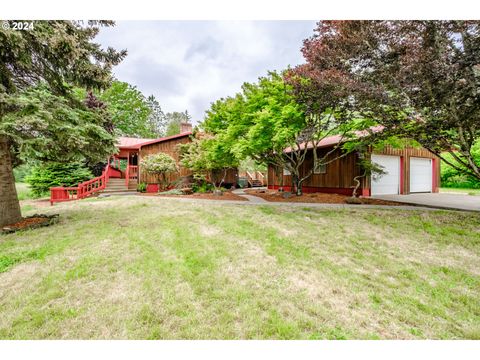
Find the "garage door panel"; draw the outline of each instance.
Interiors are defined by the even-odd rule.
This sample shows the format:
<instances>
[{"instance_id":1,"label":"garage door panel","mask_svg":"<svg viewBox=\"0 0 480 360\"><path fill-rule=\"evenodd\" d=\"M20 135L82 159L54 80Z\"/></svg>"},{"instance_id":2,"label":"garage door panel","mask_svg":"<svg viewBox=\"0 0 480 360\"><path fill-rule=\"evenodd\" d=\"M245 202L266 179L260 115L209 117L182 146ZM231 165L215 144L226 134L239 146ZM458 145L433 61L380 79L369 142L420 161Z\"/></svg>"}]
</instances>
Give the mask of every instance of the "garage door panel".
<instances>
[{"instance_id":1,"label":"garage door panel","mask_svg":"<svg viewBox=\"0 0 480 360\"><path fill-rule=\"evenodd\" d=\"M377 195L398 194L400 186L400 157L396 156L378 155L372 154L371 161L383 167L385 174L377 178L372 175L371 182L371 191L372 195Z\"/></svg>"},{"instance_id":2,"label":"garage door panel","mask_svg":"<svg viewBox=\"0 0 480 360\"><path fill-rule=\"evenodd\" d=\"M422 158L410 157L410 192L432 192L432 160L428 158Z\"/></svg>"}]
</instances>

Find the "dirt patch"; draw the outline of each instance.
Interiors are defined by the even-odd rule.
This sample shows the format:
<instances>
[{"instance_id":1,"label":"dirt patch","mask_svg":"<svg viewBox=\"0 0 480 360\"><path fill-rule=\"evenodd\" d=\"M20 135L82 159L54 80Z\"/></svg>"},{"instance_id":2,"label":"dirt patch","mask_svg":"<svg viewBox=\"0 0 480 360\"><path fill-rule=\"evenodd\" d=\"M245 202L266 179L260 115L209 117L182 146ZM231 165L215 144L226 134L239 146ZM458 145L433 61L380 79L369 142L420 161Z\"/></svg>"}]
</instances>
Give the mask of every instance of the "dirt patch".
<instances>
[{"instance_id":1,"label":"dirt patch","mask_svg":"<svg viewBox=\"0 0 480 360\"><path fill-rule=\"evenodd\" d=\"M30 206L39 207L49 207L51 206L49 198L42 198L40 199L28 200L24 200L20 201L21 206L30 205Z\"/></svg>"},{"instance_id":2,"label":"dirt patch","mask_svg":"<svg viewBox=\"0 0 480 360\"><path fill-rule=\"evenodd\" d=\"M19 221L15 223L4 226L1 230L1 232L6 233L10 233L15 232L20 230L37 228L39 227L48 226L54 223L59 215L34 215L32 216L26 217Z\"/></svg>"},{"instance_id":3,"label":"dirt patch","mask_svg":"<svg viewBox=\"0 0 480 360\"><path fill-rule=\"evenodd\" d=\"M186 198L195 199L221 200L226 200L245 201L249 201L245 198L232 193L231 191L227 191L220 195L215 195L212 193L196 193L189 195L174 195L170 194L166 195L162 195L161 193L157 194L152 194L152 195L164 197Z\"/></svg>"},{"instance_id":4,"label":"dirt patch","mask_svg":"<svg viewBox=\"0 0 480 360\"><path fill-rule=\"evenodd\" d=\"M274 190L263 190L249 189L244 192L264 199L264 200L272 202L290 202L313 203L338 204L347 204L346 200L349 196L331 193L311 193L298 196L292 194L291 197L284 198L284 193ZM360 198L361 204L374 205L383 205L398 206L407 205L402 203L370 198Z\"/></svg>"}]
</instances>

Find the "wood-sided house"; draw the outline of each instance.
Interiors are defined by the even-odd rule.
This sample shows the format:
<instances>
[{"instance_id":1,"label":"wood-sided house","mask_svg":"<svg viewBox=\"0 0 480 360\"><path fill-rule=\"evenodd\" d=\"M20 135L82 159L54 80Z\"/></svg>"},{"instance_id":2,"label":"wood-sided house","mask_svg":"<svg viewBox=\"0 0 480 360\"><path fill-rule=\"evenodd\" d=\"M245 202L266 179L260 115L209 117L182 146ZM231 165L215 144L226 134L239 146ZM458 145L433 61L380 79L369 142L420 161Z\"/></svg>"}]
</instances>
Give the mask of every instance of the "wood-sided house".
<instances>
[{"instance_id":1,"label":"wood-sided house","mask_svg":"<svg viewBox=\"0 0 480 360\"><path fill-rule=\"evenodd\" d=\"M382 166L385 174L379 178L373 177L365 177L361 179L360 195L367 196L394 194L407 194L421 192L438 192L440 184L440 159L424 148L406 147L402 149L398 149L388 146L380 151L370 150L366 157ZM353 152L324 165L316 167L314 172L303 184L304 193L318 192L337 193L351 195L355 184L354 177L361 175L363 171L359 165L361 153ZM268 171L268 189L279 189L282 185L285 191L292 191L292 181L290 173L285 169L269 166ZM343 140L340 136L332 136L324 139L318 144L317 153L319 159L329 152ZM307 154L301 169L301 175L306 174L314 167L313 148ZM342 150L338 148L331 155L331 159L337 158Z\"/></svg>"},{"instance_id":2,"label":"wood-sided house","mask_svg":"<svg viewBox=\"0 0 480 360\"><path fill-rule=\"evenodd\" d=\"M120 177L124 179L128 179L129 189L136 188L138 183L147 183L147 192L158 192L157 178L143 170L141 166L141 159L149 155L162 152L171 156L177 163L179 171L171 175L169 179L172 183L182 178L188 177L192 175L191 171L180 165L180 156L178 150L178 145L187 143L192 141L192 125L187 123L182 123L179 134L156 139L143 139L123 137L119 138L118 153L113 156L114 159L122 159L127 161L127 165L126 170L121 172ZM237 169L229 169L224 182L226 186L230 186L235 185L238 179L238 173Z\"/></svg>"}]
</instances>

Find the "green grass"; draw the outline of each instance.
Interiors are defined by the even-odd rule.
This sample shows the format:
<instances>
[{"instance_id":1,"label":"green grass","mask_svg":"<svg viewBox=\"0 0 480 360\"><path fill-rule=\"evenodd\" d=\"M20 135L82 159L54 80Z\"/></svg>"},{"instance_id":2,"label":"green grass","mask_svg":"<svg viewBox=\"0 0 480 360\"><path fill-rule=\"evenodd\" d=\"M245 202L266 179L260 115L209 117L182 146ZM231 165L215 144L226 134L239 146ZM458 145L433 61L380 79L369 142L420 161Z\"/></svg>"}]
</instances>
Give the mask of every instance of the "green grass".
<instances>
[{"instance_id":1,"label":"green grass","mask_svg":"<svg viewBox=\"0 0 480 360\"><path fill-rule=\"evenodd\" d=\"M28 186L28 184L24 183L17 182L16 185L17 194L19 199L19 200L23 200L34 199L35 197Z\"/></svg>"},{"instance_id":2,"label":"green grass","mask_svg":"<svg viewBox=\"0 0 480 360\"><path fill-rule=\"evenodd\" d=\"M440 192L445 192L462 193L474 196L479 196L480 194L480 189L473 189L455 188L440 188Z\"/></svg>"},{"instance_id":3,"label":"green grass","mask_svg":"<svg viewBox=\"0 0 480 360\"><path fill-rule=\"evenodd\" d=\"M0 236L0 338L5 339L303 339L480 339L480 215L472 213L437 211L368 210L362 209L328 210L282 206L250 206L184 201L164 198L111 197L62 204L49 208L25 210L27 214L40 211L61 213L59 224L50 227Z\"/></svg>"}]
</instances>

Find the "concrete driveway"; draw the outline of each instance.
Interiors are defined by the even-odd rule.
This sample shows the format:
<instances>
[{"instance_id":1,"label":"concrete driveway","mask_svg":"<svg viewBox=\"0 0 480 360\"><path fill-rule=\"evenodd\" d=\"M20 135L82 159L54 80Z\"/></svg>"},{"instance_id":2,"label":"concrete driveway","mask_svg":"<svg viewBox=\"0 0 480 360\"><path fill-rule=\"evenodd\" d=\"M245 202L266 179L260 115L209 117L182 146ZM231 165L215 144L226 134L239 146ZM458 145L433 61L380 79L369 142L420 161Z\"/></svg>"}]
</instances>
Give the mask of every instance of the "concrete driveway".
<instances>
[{"instance_id":1,"label":"concrete driveway","mask_svg":"<svg viewBox=\"0 0 480 360\"><path fill-rule=\"evenodd\" d=\"M400 195L382 195L372 196L375 198L405 203L439 208L461 210L476 211L480 211L480 196L475 196L464 194L440 193L416 193L418 194Z\"/></svg>"}]
</instances>

